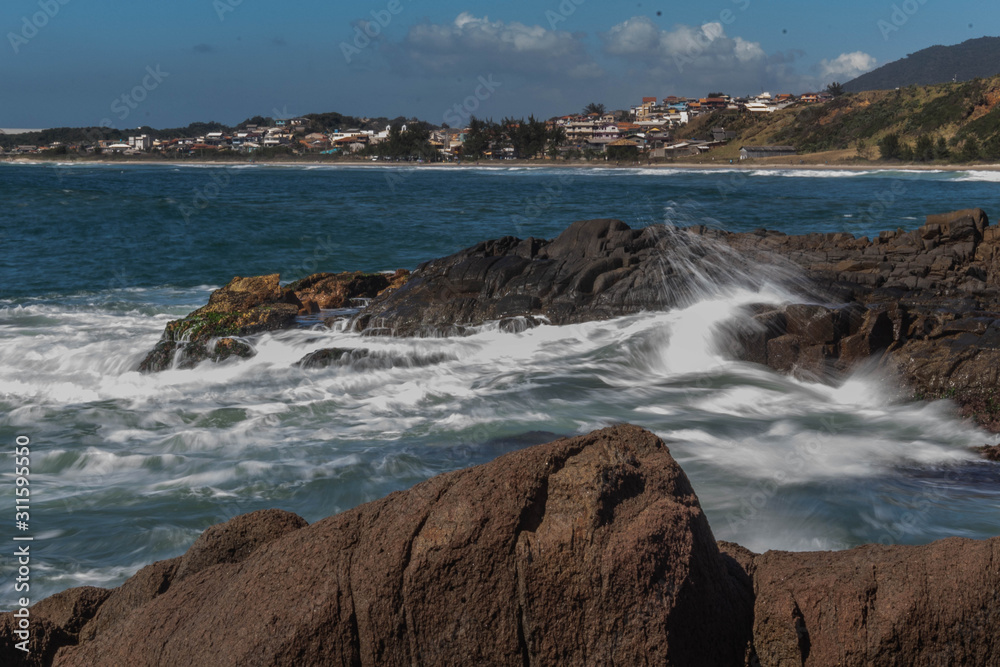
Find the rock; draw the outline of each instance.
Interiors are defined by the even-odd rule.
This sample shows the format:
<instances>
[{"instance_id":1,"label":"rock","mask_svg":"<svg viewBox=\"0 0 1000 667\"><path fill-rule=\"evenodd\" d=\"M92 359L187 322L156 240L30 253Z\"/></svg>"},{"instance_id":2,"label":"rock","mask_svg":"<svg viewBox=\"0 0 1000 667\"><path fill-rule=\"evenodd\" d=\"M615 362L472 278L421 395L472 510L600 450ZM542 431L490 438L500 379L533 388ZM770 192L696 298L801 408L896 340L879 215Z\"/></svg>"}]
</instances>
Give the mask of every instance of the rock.
<instances>
[{"instance_id":1,"label":"rock","mask_svg":"<svg viewBox=\"0 0 1000 667\"><path fill-rule=\"evenodd\" d=\"M705 283L721 281L749 264L745 257L706 233L698 237L688 232L657 225L634 231L621 221L604 219L575 222L553 241L509 237L483 242L453 255L422 264L402 288L374 299L354 322L359 330L375 326L396 335L438 335L489 321L518 317L545 317L552 325L604 319L644 310L669 308L696 299Z\"/></svg>"},{"instance_id":2,"label":"rock","mask_svg":"<svg viewBox=\"0 0 1000 667\"><path fill-rule=\"evenodd\" d=\"M251 357L256 353L248 343L236 339L293 326L303 305L292 290L280 288L278 273L266 276L250 277L236 277L225 286L213 292L207 305L194 311L185 318L168 323L161 339L153 350L143 359L138 368L139 372L155 372L173 367L190 369L205 360L218 362L235 356L245 358Z\"/></svg>"},{"instance_id":3,"label":"rock","mask_svg":"<svg viewBox=\"0 0 1000 667\"><path fill-rule=\"evenodd\" d=\"M225 286L213 292L207 305L193 312L192 316L214 313L229 314L249 311L259 306L285 303L299 307L303 305L292 290L280 288L278 273L264 276L246 277L235 277Z\"/></svg>"},{"instance_id":4,"label":"rock","mask_svg":"<svg viewBox=\"0 0 1000 667\"><path fill-rule=\"evenodd\" d=\"M226 523L211 527L200 536L184 556L154 563L144 568L110 593L92 620L85 625L80 633L81 641L90 641L126 621L154 600L165 593L176 583L213 566L240 563L261 547L281 536L305 526L305 521L292 513L271 509L239 516Z\"/></svg>"},{"instance_id":5,"label":"rock","mask_svg":"<svg viewBox=\"0 0 1000 667\"><path fill-rule=\"evenodd\" d=\"M322 309L334 309L355 307L360 299L370 299L404 285L410 273L405 270L397 270L393 275L379 273L347 272L338 274L318 273L290 284L287 289L293 291L302 302L314 302Z\"/></svg>"},{"instance_id":6,"label":"rock","mask_svg":"<svg viewBox=\"0 0 1000 667\"><path fill-rule=\"evenodd\" d=\"M996 595L1000 587L1000 538L982 541L951 538L923 546L896 546L868 545L847 551L803 553L771 552L753 558L752 569L755 594L753 646L760 665L851 666L884 665L1000 665L1000 604Z\"/></svg>"},{"instance_id":7,"label":"rock","mask_svg":"<svg viewBox=\"0 0 1000 667\"><path fill-rule=\"evenodd\" d=\"M987 445L979 448L979 452L985 459L996 462L1000 462L1000 445Z\"/></svg>"},{"instance_id":8,"label":"rock","mask_svg":"<svg viewBox=\"0 0 1000 667\"><path fill-rule=\"evenodd\" d=\"M29 608L30 637L29 644L30 652L26 654L15 646L24 639L14 634L18 628L17 621L11 613L0 614L0 664L33 666L50 665L59 648L75 644L78 640L78 634L85 623L91 619L112 591L89 586L70 589L46 598Z\"/></svg>"},{"instance_id":9,"label":"rock","mask_svg":"<svg viewBox=\"0 0 1000 667\"><path fill-rule=\"evenodd\" d=\"M56 665L135 664L672 664L742 664L750 640L752 599L749 577L733 558L721 555L687 478L658 438L633 426L618 426L518 451L481 466L439 476L412 488L305 527L273 535L248 553L227 546L238 522L253 523L258 512L211 529L188 553L162 571L177 569L167 588L155 595L145 583L143 601L77 645L61 648ZM145 570L114 592L105 605L144 576Z\"/></svg>"},{"instance_id":10,"label":"rock","mask_svg":"<svg viewBox=\"0 0 1000 667\"><path fill-rule=\"evenodd\" d=\"M982 541L952 538L921 546L868 545L845 551L755 554L736 544L715 541L692 487L662 441L638 427L623 425L510 453L482 466L440 475L412 488L310 525L292 513L265 509L207 529L184 556L146 566L116 590L72 588L31 607L33 650L27 661L13 649L14 616L0 613L0 655L6 664L102 665L107 664L481 664L878 665L1000 664L1000 537Z\"/></svg>"},{"instance_id":11,"label":"rock","mask_svg":"<svg viewBox=\"0 0 1000 667\"><path fill-rule=\"evenodd\" d=\"M369 351L364 349L340 348L325 348L309 354L304 357L295 364L303 368L326 368L332 365L348 364L353 360L363 358L369 356Z\"/></svg>"}]
</instances>

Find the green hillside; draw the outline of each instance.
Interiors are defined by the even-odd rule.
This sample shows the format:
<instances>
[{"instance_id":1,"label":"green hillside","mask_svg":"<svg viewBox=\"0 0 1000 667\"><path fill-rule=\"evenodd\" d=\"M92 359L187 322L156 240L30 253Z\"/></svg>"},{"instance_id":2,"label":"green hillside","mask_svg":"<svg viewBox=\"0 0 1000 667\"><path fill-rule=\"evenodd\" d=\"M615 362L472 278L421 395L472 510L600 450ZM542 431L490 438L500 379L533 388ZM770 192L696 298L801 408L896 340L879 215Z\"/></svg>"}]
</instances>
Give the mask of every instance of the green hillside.
<instances>
[{"instance_id":1,"label":"green hillside","mask_svg":"<svg viewBox=\"0 0 1000 667\"><path fill-rule=\"evenodd\" d=\"M681 138L705 136L712 127L720 126L737 131L737 139L729 145L792 145L802 154L850 149L856 149L859 157L872 159L884 157L882 147L897 141L900 153L890 156L908 161L968 161L978 159L1000 160L1000 76L991 78L932 86L911 86L895 90L865 92L845 95L825 104L805 105L801 104L770 114L712 114L698 118L680 133Z\"/></svg>"}]
</instances>

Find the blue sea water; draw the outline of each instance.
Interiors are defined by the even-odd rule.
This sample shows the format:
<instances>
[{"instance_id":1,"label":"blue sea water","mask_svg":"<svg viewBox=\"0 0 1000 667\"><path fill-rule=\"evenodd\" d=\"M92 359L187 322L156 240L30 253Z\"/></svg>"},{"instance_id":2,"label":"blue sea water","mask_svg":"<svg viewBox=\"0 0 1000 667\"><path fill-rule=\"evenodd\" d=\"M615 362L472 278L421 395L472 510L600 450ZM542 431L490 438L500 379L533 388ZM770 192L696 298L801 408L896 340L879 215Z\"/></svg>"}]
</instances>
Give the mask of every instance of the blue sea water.
<instances>
[{"instance_id":1,"label":"blue sea water","mask_svg":"<svg viewBox=\"0 0 1000 667\"><path fill-rule=\"evenodd\" d=\"M718 284L678 310L507 335L488 325L469 338L425 340L363 339L349 332L308 328L262 336L254 359L149 375L133 370L170 321L205 303L210 292L235 276L280 272L285 282L319 271L406 269L485 239L509 235L551 238L576 219L616 217L635 227L656 223L703 224L739 231L763 227L793 233L846 231L858 235L919 226L926 214L980 205L995 219L1000 213L1000 174L994 172L792 171L468 167L462 168L0 164L0 444L11 453L17 436L31 438L31 533L34 537L31 595L35 599L78 584L115 586L145 564L182 553L203 529L245 511L280 506L314 521L440 473L491 459L507 451L621 421L636 423L662 435L692 480L717 536L756 549L840 549L868 542L923 543L950 535L984 537L1000 534L1000 466L980 461L968 449L997 439L957 420L949 402L908 404L894 380L868 368L836 388L798 380L727 358L719 337L725 323L745 316L748 303L786 298L780 290ZM306 371L292 365L306 353L330 346L364 347L397 360L395 365ZM0 540L15 536L13 455L0 456ZM0 563L0 609L14 606L13 561L6 556Z\"/></svg>"}]
</instances>

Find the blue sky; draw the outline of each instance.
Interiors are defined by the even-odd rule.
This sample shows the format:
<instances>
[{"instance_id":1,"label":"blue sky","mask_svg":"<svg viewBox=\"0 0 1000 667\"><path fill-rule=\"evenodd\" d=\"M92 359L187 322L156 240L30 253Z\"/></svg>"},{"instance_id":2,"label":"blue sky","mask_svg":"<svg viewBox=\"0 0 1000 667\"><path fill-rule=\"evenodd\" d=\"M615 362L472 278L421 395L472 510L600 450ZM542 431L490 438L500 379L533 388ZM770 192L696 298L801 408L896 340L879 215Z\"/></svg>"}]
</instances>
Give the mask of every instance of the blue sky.
<instances>
[{"instance_id":1,"label":"blue sky","mask_svg":"<svg viewBox=\"0 0 1000 667\"><path fill-rule=\"evenodd\" d=\"M783 0L636 1L612 4L604 0L478 1L374 0L359 2L241 0L5 0L0 7L0 128L99 125L173 127L204 119L234 124L252 115L287 115L332 111L361 116L416 116L439 124L454 107L497 118L507 115L545 117L574 112L592 100L614 108L628 108L643 96L702 95L717 89L738 95L762 92L806 92L853 76L934 44L955 44L970 38L1000 34L1000 9L972 0L841 1Z\"/></svg>"}]
</instances>

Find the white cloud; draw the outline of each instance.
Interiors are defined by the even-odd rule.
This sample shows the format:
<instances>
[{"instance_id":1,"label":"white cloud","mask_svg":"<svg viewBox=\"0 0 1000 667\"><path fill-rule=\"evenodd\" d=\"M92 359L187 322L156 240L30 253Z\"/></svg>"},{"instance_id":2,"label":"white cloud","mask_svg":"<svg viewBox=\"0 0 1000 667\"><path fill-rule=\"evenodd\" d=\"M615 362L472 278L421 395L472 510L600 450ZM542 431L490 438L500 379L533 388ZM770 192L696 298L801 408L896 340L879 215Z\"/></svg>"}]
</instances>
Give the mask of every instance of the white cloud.
<instances>
[{"instance_id":1,"label":"white cloud","mask_svg":"<svg viewBox=\"0 0 1000 667\"><path fill-rule=\"evenodd\" d=\"M874 57L861 51L845 53L832 60L822 59L819 64L820 75L825 79L843 81L848 81L874 69L877 61Z\"/></svg>"},{"instance_id":2,"label":"white cloud","mask_svg":"<svg viewBox=\"0 0 1000 667\"><path fill-rule=\"evenodd\" d=\"M698 26L677 25L671 30L660 29L649 17L637 16L613 27L602 36L606 53L653 63L673 62L682 71L685 67L717 69L740 63L763 63L767 56L759 43L747 41L739 37L732 38L726 35L725 28L717 21Z\"/></svg>"},{"instance_id":3,"label":"white cloud","mask_svg":"<svg viewBox=\"0 0 1000 667\"><path fill-rule=\"evenodd\" d=\"M486 16L480 18L463 11L452 23L444 24L425 23L412 26L403 43L407 56L416 62L432 70L474 69L486 62L491 68L522 72L536 72L540 70L558 72L571 76L591 76L602 73L599 67L590 59L577 35L564 31L515 22L492 21Z\"/></svg>"}]
</instances>

